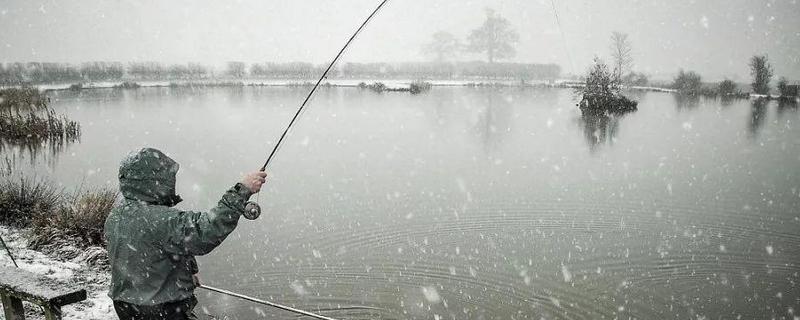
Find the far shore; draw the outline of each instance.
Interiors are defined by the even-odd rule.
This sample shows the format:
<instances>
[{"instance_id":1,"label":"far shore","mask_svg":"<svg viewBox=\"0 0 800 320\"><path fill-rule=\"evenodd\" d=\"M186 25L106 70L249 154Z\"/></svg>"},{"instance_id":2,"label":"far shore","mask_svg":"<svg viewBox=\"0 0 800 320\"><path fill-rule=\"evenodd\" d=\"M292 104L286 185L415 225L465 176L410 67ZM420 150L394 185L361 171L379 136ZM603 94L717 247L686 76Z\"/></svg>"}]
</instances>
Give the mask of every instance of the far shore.
<instances>
[{"instance_id":1,"label":"far shore","mask_svg":"<svg viewBox=\"0 0 800 320\"><path fill-rule=\"evenodd\" d=\"M84 82L79 86L75 83L62 83L32 84L26 86L38 88L43 91L50 91L108 89L162 88L173 87L242 87L246 86L255 87L299 87L312 86L316 83L317 79L204 79L200 80L136 80L114 81ZM423 80L435 87L523 87L546 88L578 88L584 86L582 82L564 79L548 80L528 80L524 81L508 79L465 79L463 80ZM404 79L326 79L319 84L323 87L343 87L358 88L361 83L367 84L382 83L389 89L408 89L411 84L420 80ZM650 86L632 86L625 88L630 90L673 93L677 91L669 88ZM22 87L19 85L1 87L0 89L5 88ZM125 86L133 84L134 88Z\"/></svg>"},{"instance_id":2,"label":"far shore","mask_svg":"<svg viewBox=\"0 0 800 320\"><path fill-rule=\"evenodd\" d=\"M34 84L26 85L45 91L123 88L126 83L144 87L196 86L222 87L229 86L269 86L286 87L313 86L318 79L230 79L222 78L218 79L161 80L130 80L86 82L80 83L80 87L75 87L76 83L56 83ZM465 79L463 80L422 80L437 87L460 86L470 87L477 86L525 87L579 87L584 83L573 80L560 79L554 80L529 80L523 81L516 79ZM420 80L404 79L326 79L321 82L320 86L337 87L358 87L360 83L371 84L380 82L391 88L406 88L411 84ZM630 87L636 89L671 92L675 90L655 87ZM0 88L22 87L20 85L14 85Z\"/></svg>"},{"instance_id":3,"label":"far shore","mask_svg":"<svg viewBox=\"0 0 800 320\"><path fill-rule=\"evenodd\" d=\"M74 91L108 89L133 90L140 88L150 88L245 87L312 87L318 79L297 79L229 78L215 78L213 79L157 80L130 80L86 82L80 83L55 83L1 86L0 89L8 88L33 87L43 91ZM432 87L468 87L479 88L483 87L500 88L558 88L575 89L584 87L585 83L580 81L568 79L532 80L507 79L500 79L422 80ZM362 85L384 84L386 92L408 92L413 82L418 84L421 80L401 79L325 79L320 83L320 87L355 88L363 88ZM623 90L645 92L655 92L681 94L678 90L661 85L662 86L625 86ZM767 95L743 92L729 97L733 98L778 100L783 98L779 95ZM707 95L699 94L697 96L718 97L718 95ZM795 102L800 102L798 98L793 98Z\"/></svg>"}]
</instances>

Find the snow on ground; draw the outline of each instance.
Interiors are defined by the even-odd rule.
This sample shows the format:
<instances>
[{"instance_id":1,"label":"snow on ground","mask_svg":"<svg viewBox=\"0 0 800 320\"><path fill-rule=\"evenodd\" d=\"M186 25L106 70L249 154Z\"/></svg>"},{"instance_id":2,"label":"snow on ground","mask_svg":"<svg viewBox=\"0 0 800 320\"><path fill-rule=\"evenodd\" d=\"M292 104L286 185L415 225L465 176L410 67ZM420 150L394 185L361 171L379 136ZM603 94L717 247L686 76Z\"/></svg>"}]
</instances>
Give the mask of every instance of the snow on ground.
<instances>
[{"instance_id":1,"label":"snow on ground","mask_svg":"<svg viewBox=\"0 0 800 320\"><path fill-rule=\"evenodd\" d=\"M107 297L110 276L108 272L81 262L79 257L71 261L60 261L35 250L28 249L26 235L30 230L0 226L0 235L4 239L20 268L33 273L39 274L64 283L74 283L87 290L87 300L62 308L64 319L70 320L117 319L113 309L112 301ZM0 265L13 267L13 263L4 249L0 247ZM5 319L1 313L0 319Z\"/></svg>"}]
</instances>

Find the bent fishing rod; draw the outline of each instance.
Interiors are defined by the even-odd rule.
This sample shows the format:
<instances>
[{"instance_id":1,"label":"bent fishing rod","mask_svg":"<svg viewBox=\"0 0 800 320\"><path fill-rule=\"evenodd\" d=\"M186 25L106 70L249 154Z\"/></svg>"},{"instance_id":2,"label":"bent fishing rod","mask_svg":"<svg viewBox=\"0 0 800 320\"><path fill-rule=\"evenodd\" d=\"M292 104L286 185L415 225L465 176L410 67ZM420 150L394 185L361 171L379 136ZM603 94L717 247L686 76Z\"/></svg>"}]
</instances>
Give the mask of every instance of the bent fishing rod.
<instances>
[{"instance_id":1,"label":"bent fishing rod","mask_svg":"<svg viewBox=\"0 0 800 320\"><path fill-rule=\"evenodd\" d=\"M349 46L361 31L365 28L368 23L389 0L383 0L360 25L336 55L316 82L305 98L287 126L280 136L277 142L268 156L264 164L261 166L260 171L265 171L270 162L273 158L292 127L296 122L302 112L321 83L328 75L330 71ZM198 287L214 292L273 307L298 314L324 320L335 320L335 319L295 308L282 305L272 302L251 297L233 292L200 284ZM250 220L256 220L260 215L261 209L257 202L248 201L245 207L245 211L243 215Z\"/></svg>"},{"instance_id":2,"label":"bent fishing rod","mask_svg":"<svg viewBox=\"0 0 800 320\"><path fill-rule=\"evenodd\" d=\"M329 72L350 44L368 23L372 18L389 0L383 0L372 12L353 34L337 54L320 77L307 95L306 97L275 145L260 170L260 171L264 171L269 164L275 154L280 147L282 142L291 128L298 118L314 93L321 83L327 76Z\"/></svg>"}]
</instances>

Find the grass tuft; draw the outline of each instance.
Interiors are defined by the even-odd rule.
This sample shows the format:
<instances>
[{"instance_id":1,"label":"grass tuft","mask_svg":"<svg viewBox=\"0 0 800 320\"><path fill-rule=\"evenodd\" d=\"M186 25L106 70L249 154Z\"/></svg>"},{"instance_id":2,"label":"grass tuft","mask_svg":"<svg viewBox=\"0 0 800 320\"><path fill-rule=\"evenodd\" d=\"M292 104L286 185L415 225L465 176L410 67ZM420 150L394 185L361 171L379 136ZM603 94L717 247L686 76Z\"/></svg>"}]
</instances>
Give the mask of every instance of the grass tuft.
<instances>
[{"instance_id":1,"label":"grass tuft","mask_svg":"<svg viewBox=\"0 0 800 320\"><path fill-rule=\"evenodd\" d=\"M9 177L0 180L0 223L19 226L25 226L29 225L33 217L41 212L51 212L59 207L63 200L61 191L55 188L51 185L40 180L21 177L17 179Z\"/></svg>"},{"instance_id":2,"label":"grass tuft","mask_svg":"<svg viewBox=\"0 0 800 320\"><path fill-rule=\"evenodd\" d=\"M104 245L103 233L104 223L106 218L115 204L118 197L118 192L107 189L97 190L68 194L44 180L6 177L0 180L0 223L21 227L32 227L32 233L31 244L34 249L56 243L69 243L81 248Z\"/></svg>"},{"instance_id":3,"label":"grass tuft","mask_svg":"<svg viewBox=\"0 0 800 320\"><path fill-rule=\"evenodd\" d=\"M47 212L43 211L33 215L31 223L33 228L34 243L38 245L45 245L53 239L74 238L79 239L78 243L84 246L98 245L104 245L103 229L105 221L116 201L118 195L116 191L106 189L95 191L78 193L69 197L53 210Z\"/></svg>"}]
</instances>

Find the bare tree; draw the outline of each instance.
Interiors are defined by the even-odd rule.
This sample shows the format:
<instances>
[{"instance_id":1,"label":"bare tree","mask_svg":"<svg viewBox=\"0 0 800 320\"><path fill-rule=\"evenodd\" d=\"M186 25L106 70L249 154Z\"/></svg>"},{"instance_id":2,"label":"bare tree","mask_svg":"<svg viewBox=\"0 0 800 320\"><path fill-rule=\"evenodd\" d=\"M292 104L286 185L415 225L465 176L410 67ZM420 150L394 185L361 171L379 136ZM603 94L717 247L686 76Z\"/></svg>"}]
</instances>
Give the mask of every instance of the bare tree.
<instances>
[{"instance_id":1,"label":"bare tree","mask_svg":"<svg viewBox=\"0 0 800 320\"><path fill-rule=\"evenodd\" d=\"M615 31L611 35L611 54L613 61L614 75L620 80L627 72L631 72L633 66L632 47L627 34Z\"/></svg>"},{"instance_id":2,"label":"bare tree","mask_svg":"<svg viewBox=\"0 0 800 320\"><path fill-rule=\"evenodd\" d=\"M427 56L438 62L442 62L452 58L456 57L462 46L461 42L454 36L450 32L440 31L433 34L431 41L423 46L422 53Z\"/></svg>"},{"instance_id":3,"label":"bare tree","mask_svg":"<svg viewBox=\"0 0 800 320\"><path fill-rule=\"evenodd\" d=\"M493 63L495 59L500 59L513 57L516 53L514 46L519 39L519 35L511 26L508 20L502 17L493 10L487 8L486 13L487 17L482 26L472 31L468 38L469 44L468 49L473 52L486 53L487 57L489 63Z\"/></svg>"},{"instance_id":4,"label":"bare tree","mask_svg":"<svg viewBox=\"0 0 800 320\"><path fill-rule=\"evenodd\" d=\"M768 61L767 57L762 55L763 56L753 56L750 62L751 74L753 78L752 88L755 93L760 94L769 94L770 89L769 84L773 75L773 70Z\"/></svg>"}]
</instances>

